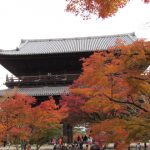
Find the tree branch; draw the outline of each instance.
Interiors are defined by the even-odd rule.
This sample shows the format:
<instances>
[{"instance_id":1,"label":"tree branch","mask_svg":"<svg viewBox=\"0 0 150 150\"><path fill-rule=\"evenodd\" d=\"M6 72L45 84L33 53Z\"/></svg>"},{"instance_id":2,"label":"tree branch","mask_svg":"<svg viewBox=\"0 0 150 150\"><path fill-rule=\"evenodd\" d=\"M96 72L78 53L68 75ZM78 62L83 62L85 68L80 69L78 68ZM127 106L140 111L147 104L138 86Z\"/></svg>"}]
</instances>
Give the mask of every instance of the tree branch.
<instances>
[{"instance_id":1,"label":"tree branch","mask_svg":"<svg viewBox=\"0 0 150 150\"><path fill-rule=\"evenodd\" d=\"M132 105L138 108L139 109L145 111L143 112L147 112L149 111L144 108L134 103L133 103L126 101L120 101L110 97L106 95L103 96L105 96L111 101L116 102L114 103L127 104Z\"/></svg>"},{"instance_id":2,"label":"tree branch","mask_svg":"<svg viewBox=\"0 0 150 150\"><path fill-rule=\"evenodd\" d=\"M150 80L143 78L132 76L131 77L131 78L143 81L150 83Z\"/></svg>"}]
</instances>

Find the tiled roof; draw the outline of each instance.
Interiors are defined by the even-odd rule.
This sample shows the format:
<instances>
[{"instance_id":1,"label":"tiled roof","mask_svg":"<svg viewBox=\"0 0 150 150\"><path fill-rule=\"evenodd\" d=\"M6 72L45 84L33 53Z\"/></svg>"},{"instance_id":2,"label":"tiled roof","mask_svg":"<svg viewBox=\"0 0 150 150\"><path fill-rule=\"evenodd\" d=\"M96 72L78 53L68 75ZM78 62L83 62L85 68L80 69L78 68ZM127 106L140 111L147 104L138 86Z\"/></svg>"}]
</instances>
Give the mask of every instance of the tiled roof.
<instances>
[{"instance_id":1,"label":"tiled roof","mask_svg":"<svg viewBox=\"0 0 150 150\"><path fill-rule=\"evenodd\" d=\"M36 87L24 88L20 88L10 89L0 90L0 96L4 95L6 93L14 90L16 92L29 95L30 96L50 96L57 95L61 95L65 94L63 95L69 94L69 87L67 86L51 87L46 86L42 87Z\"/></svg>"},{"instance_id":2,"label":"tiled roof","mask_svg":"<svg viewBox=\"0 0 150 150\"><path fill-rule=\"evenodd\" d=\"M126 45L131 44L135 41L137 40L137 39L134 33L131 33L127 34L111 35L105 36L87 37L72 38L56 39L52 39L26 40L22 40L20 45L17 49L13 50L6 51L2 50L0 51L0 55L27 55L46 54L51 54L64 53L83 52L89 52L99 50L105 50L116 45L116 41L119 39L123 41Z\"/></svg>"}]
</instances>

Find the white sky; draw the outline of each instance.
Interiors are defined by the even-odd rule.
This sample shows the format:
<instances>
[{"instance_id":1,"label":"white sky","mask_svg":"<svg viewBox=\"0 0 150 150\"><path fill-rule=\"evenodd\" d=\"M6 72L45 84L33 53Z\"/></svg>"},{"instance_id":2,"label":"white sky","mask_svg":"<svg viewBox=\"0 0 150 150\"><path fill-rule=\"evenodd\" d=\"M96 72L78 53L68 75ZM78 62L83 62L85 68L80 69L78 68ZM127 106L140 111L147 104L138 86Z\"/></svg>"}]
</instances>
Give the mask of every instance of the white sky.
<instances>
[{"instance_id":1,"label":"white sky","mask_svg":"<svg viewBox=\"0 0 150 150\"><path fill-rule=\"evenodd\" d=\"M0 49L13 49L19 46L21 38L22 39L61 38L84 36L92 36L107 35L124 33L135 32L136 36L140 38L148 38L150 41L150 4L145 4L140 0L131 0L125 8L119 10L119 12L114 16L105 20L94 18L90 20L84 20L80 17L77 17L72 14L65 12L65 0L0 0ZM0 88L2 88L2 85L5 80L5 76L7 71L0 66Z\"/></svg>"}]
</instances>

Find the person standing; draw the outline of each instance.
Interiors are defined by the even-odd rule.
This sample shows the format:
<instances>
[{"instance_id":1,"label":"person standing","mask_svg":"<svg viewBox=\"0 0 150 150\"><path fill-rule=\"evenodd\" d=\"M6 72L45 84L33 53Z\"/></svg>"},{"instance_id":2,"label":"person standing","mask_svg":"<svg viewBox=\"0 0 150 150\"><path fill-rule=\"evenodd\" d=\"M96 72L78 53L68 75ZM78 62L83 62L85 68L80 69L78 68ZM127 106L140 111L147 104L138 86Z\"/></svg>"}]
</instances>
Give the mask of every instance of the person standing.
<instances>
[{"instance_id":1,"label":"person standing","mask_svg":"<svg viewBox=\"0 0 150 150\"><path fill-rule=\"evenodd\" d=\"M79 135L77 138L77 142L80 142L81 141L81 137Z\"/></svg>"},{"instance_id":2,"label":"person standing","mask_svg":"<svg viewBox=\"0 0 150 150\"><path fill-rule=\"evenodd\" d=\"M29 143L27 146L27 150L31 150L31 145Z\"/></svg>"},{"instance_id":3,"label":"person standing","mask_svg":"<svg viewBox=\"0 0 150 150\"><path fill-rule=\"evenodd\" d=\"M54 145L56 144L56 140L57 139L53 138L51 143Z\"/></svg>"},{"instance_id":4,"label":"person standing","mask_svg":"<svg viewBox=\"0 0 150 150\"><path fill-rule=\"evenodd\" d=\"M58 144L61 145L63 144L63 141L61 136L58 140Z\"/></svg>"},{"instance_id":5,"label":"person standing","mask_svg":"<svg viewBox=\"0 0 150 150\"><path fill-rule=\"evenodd\" d=\"M141 146L139 142L136 146L136 148L137 150L141 150Z\"/></svg>"},{"instance_id":6,"label":"person standing","mask_svg":"<svg viewBox=\"0 0 150 150\"><path fill-rule=\"evenodd\" d=\"M80 147L81 139L81 137L79 135L77 138L77 146Z\"/></svg>"},{"instance_id":7,"label":"person standing","mask_svg":"<svg viewBox=\"0 0 150 150\"><path fill-rule=\"evenodd\" d=\"M86 143L87 141L88 136L87 138L86 134L83 138L83 142Z\"/></svg>"},{"instance_id":8,"label":"person standing","mask_svg":"<svg viewBox=\"0 0 150 150\"><path fill-rule=\"evenodd\" d=\"M93 138L89 135L88 139L87 140L89 145L91 145L93 142Z\"/></svg>"}]
</instances>

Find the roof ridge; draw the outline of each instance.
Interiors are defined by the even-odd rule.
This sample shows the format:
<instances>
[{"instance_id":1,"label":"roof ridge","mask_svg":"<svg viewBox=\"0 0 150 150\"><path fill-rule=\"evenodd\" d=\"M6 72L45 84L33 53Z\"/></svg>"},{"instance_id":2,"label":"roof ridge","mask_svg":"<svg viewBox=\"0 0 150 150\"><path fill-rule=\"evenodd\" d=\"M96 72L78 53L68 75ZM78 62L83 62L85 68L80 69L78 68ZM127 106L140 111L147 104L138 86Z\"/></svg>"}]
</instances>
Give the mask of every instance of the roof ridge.
<instances>
[{"instance_id":1,"label":"roof ridge","mask_svg":"<svg viewBox=\"0 0 150 150\"><path fill-rule=\"evenodd\" d=\"M138 39L133 31L133 34L128 34L128 36L129 36L131 40L135 41L138 40Z\"/></svg>"},{"instance_id":2,"label":"roof ridge","mask_svg":"<svg viewBox=\"0 0 150 150\"><path fill-rule=\"evenodd\" d=\"M130 32L132 33L128 33L116 34L108 35L94 36L76 37L63 38L59 38L45 39L21 39L21 43L32 42L36 42L51 41L57 41L66 40L77 39L75 40L80 39L85 39L98 38L113 37L126 35L131 36L135 36L135 32ZM133 38L132 39L133 41Z\"/></svg>"},{"instance_id":3,"label":"roof ridge","mask_svg":"<svg viewBox=\"0 0 150 150\"><path fill-rule=\"evenodd\" d=\"M20 49L21 48L25 46L28 42L28 40L25 41L21 40L21 42L18 48Z\"/></svg>"}]
</instances>

